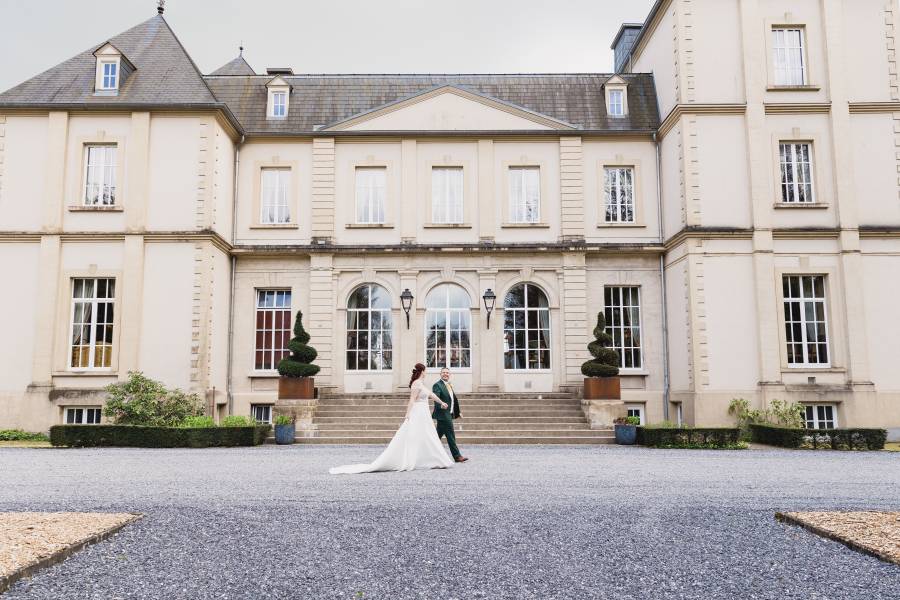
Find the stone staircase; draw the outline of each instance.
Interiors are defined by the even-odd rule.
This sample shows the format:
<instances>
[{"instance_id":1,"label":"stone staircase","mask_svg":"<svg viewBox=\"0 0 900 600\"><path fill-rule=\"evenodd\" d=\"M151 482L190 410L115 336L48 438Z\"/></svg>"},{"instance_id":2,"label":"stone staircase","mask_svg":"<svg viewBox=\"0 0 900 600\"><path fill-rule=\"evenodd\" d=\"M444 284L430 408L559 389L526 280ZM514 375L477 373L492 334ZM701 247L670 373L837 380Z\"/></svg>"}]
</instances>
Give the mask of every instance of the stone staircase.
<instances>
[{"instance_id":1,"label":"stone staircase","mask_svg":"<svg viewBox=\"0 0 900 600\"><path fill-rule=\"evenodd\" d=\"M568 393L520 394L495 393L465 394L461 400L463 418L454 422L458 445L462 447L468 444L604 444L613 442L612 430L592 430L583 412L579 399ZM297 432L296 442L307 444L387 444L402 422L408 395L399 394L347 394L321 397L312 419L312 429Z\"/></svg>"}]
</instances>

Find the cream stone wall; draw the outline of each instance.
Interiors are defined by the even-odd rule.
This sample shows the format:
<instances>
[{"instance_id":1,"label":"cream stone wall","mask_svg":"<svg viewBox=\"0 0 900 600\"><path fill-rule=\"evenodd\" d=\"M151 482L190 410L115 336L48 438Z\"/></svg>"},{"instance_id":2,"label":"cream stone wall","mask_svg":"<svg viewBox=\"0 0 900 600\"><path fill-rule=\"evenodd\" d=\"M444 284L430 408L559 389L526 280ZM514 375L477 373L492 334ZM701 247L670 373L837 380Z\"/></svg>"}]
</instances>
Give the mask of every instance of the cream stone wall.
<instances>
[{"instance_id":1,"label":"cream stone wall","mask_svg":"<svg viewBox=\"0 0 900 600\"><path fill-rule=\"evenodd\" d=\"M198 188L205 173L205 164L201 166L201 134L206 127L200 117L186 117L164 118L156 117L151 120L149 151L149 184L147 196L146 223L147 230L173 231L195 230L198 226Z\"/></svg>"},{"instance_id":2,"label":"cream stone wall","mask_svg":"<svg viewBox=\"0 0 900 600\"><path fill-rule=\"evenodd\" d=\"M39 231L42 227L42 212L47 182L45 173L48 150L49 123L47 117L10 115L0 115L0 130L3 134L0 151L1 162L0 167L0 217L3 230L16 231Z\"/></svg>"}]
</instances>

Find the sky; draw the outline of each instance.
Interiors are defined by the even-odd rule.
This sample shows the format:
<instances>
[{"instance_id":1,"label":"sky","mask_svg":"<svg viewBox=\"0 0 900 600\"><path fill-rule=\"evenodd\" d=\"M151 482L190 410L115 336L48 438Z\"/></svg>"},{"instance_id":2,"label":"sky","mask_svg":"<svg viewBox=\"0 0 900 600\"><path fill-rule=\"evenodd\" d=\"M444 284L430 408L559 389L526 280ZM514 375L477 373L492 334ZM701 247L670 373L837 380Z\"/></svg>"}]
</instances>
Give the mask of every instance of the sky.
<instances>
[{"instance_id":1,"label":"sky","mask_svg":"<svg viewBox=\"0 0 900 600\"><path fill-rule=\"evenodd\" d=\"M201 70L207 74L236 56L242 42L246 59L259 74L267 67L291 67L297 73L430 73L610 72L613 60L610 44L622 22L643 22L653 0L454 0L450 2L423 0L167 0L165 10L166 19ZM0 0L0 90L5 90L155 15L157 0Z\"/></svg>"}]
</instances>

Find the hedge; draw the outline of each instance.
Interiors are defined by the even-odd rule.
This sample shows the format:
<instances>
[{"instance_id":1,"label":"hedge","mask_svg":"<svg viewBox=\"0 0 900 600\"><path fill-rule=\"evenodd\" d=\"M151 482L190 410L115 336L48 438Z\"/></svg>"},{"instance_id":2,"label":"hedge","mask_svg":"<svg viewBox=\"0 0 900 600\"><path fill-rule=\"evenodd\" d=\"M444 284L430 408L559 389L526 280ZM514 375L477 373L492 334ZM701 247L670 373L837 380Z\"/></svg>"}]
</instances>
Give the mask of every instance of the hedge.
<instances>
[{"instance_id":1,"label":"hedge","mask_svg":"<svg viewBox=\"0 0 900 600\"><path fill-rule=\"evenodd\" d=\"M269 425L233 427L191 428L119 425L58 425L50 427L50 441L53 446L98 447L104 446L169 448L176 447L249 446L262 444L269 433Z\"/></svg>"},{"instance_id":2,"label":"hedge","mask_svg":"<svg viewBox=\"0 0 900 600\"><path fill-rule=\"evenodd\" d=\"M886 429L847 428L837 429L820 429L788 428L755 424L750 424L752 441L781 447L844 450L880 450L884 448L887 435Z\"/></svg>"},{"instance_id":3,"label":"hedge","mask_svg":"<svg viewBox=\"0 0 900 600\"><path fill-rule=\"evenodd\" d=\"M641 445L660 448L735 448L740 446L740 430L736 428L669 428L637 427L637 443Z\"/></svg>"}]
</instances>

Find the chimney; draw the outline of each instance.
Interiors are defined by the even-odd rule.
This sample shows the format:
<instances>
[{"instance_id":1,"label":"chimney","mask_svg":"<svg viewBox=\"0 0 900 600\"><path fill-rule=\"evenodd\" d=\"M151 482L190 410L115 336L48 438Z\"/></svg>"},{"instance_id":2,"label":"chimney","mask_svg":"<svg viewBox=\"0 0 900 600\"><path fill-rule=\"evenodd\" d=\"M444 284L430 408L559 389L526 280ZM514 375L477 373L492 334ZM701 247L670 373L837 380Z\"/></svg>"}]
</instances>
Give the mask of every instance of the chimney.
<instances>
[{"instance_id":1,"label":"chimney","mask_svg":"<svg viewBox=\"0 0 900 600\"><path fill-rule=\"evenodd\" d=\"M286 67L282 67L274 68L270 67L265 69L268 75L287 75L289 76L294 74L292 68Z\"/></svg>"},{"instance_id":2,"label":"chimney","mask_svg":"<svg viewBox=\"0 0 900 600\"><path fill-rule=\"evenodd\" d=\"M620 28L613 41L611 47L614 51L614 67L615 73L621 73L627 64L633 45L643 26L641 23L623 23Z\"/></svg>"}]
</instances>

